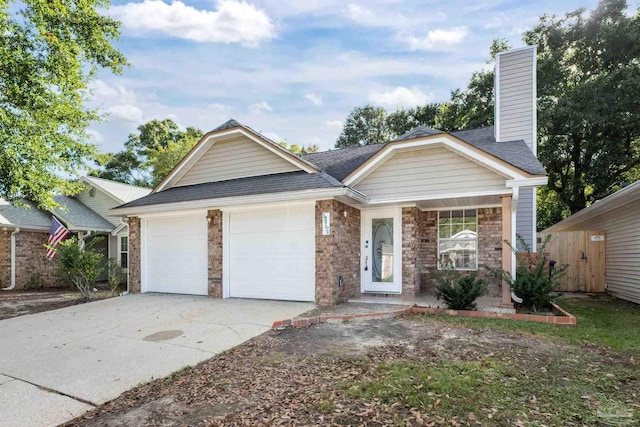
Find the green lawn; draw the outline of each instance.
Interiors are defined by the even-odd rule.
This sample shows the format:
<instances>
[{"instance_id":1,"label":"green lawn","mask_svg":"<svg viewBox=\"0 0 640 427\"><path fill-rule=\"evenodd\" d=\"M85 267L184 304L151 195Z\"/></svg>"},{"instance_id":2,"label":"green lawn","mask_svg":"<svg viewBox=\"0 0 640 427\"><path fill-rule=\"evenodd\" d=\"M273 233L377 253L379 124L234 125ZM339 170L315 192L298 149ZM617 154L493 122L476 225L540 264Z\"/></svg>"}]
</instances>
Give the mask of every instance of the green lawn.
<instances>
[{"instance_id":1,"label":"green lawn","mask_svg":"<svg viewBox=\"0 0 640 427\"><path fill-rule=\"evenodd\" d=\"M580 299L560 298L557 303L577 318L577 326L554 325L539 323L497 319L474 319L443 316L435 316L431 317L448 323L465 325L480 328L496 328L502 330L522 331L538 335L561 338L570 342L583 343L589 343L611 349L626 354L640 354L640 305L635 304L608 297L598 297L587 299Z\"/></svg>"},{"instance_id":2,"label":"green lawn","mask_svg":"<svg viewBox=\"0 0 640 427\"><path fill-rule=\"evenodd\" d=\"M453 358L446 356L435 359L419 358L389 361L381 364L373 375L353 384L345 385L346 396L384 402L389 405L401 404L425 413L431 420L448 424L467 425L637 425L640 414L640 372L636 363L640 356L640 307L617 300L601 299L560 299L559 304L578 318L576 327L493 319L458 318L446 316L418 315L413 319L452 325L473 327L486 336L497 330L521 332L539 339L521 349L508 342L488 353L485 345L478 344L481 356Z\"/></svg>"}]
</instances>

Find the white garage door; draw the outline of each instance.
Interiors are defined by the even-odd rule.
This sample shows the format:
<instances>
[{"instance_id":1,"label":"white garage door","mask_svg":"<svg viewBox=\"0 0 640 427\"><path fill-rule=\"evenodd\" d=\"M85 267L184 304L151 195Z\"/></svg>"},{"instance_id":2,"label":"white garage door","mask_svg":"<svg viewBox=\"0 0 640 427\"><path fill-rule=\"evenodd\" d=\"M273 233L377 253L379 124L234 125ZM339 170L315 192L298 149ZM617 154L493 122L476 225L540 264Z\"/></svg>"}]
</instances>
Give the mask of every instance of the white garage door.
<instances>
[{"instance_id":1,"label":"white garage door","mask_svg":"<svg viewBox=\"0 0 640 427\"><path fill-rule=\"evenodd\" d=\"M229 213L228 242L229 262L228 266L229 296L234 297L304 301L315 301L315 205L298 206L247 212Z\"/></svg>"},{"instance_id":2,"label":"white garage door","mask_svg":"<svg viewBox=\"0 0 640 427\"><path fill-rule=\"evenodd\" d=\"M146 238L145 252L144 256L146 260L143 264L143 276L147 292L154 292L207 295L207 224L205 215L201 214L196 216L156 218L145 219L143 234Z\"/></svg>"}]
</instances>

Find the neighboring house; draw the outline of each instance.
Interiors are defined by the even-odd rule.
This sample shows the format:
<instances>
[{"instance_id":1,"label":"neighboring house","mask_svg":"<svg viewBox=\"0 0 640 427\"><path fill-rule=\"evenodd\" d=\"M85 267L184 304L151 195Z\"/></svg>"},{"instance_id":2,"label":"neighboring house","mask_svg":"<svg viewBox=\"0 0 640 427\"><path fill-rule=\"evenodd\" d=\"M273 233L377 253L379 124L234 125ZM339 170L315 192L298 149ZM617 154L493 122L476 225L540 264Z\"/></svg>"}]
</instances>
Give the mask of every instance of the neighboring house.
<instances>
[{"instance_id":1,"label":"neighboring house","mask_svg":"<svg viewBox=\"0 0 640 427\"><path fill-rule=\"evenodd\" d=\"M23 202L30 207L19 207L0 200L0 286L4 289L22 289L30 286L39 286L54 287L59 285L54 273L54 263L47 259L45 246L50 233L52 213L39 209L30 201ZM92 177L81 178L87 185L87 190L73 197L57 195L55 199L59 206L52 212L72 233L85 240L99 236L103 237L93 247L106 257L117 257L126 269L128 261L128 226L117 217L110 216L107 211L112 208L148 194L151 190Z\"/></svg>"},{"instance_id":2,"label":"neighboring house","mask_svg":"<svg viewBox=\"0 0 640 427\"><path fill-rule=\"evenodd\" d=\"M576 213L540 233L543 237L547 233L582 231L605 231L605 274L606 292L619 298L640 304L640 180Z\"/></svg>"},{"instance_id":3,"label":"neighboring house","mask_svg":"<svg viewBox=\"0 0 640 427\"><path fill-rule=\"evenodd\" d=\"M433 273L439 269L438 259L452 259L459 270L477 270L488 277L488 268L501 268L512 272L515 256L503 241L514 242L517 228L533 243L535 187L547 184L547 175L535 155L535 49L530 47L497 55L496 127L448 133L421 126L388 143L296 156L255 131L232 120L206 134L192 150L149 195L114 209L111 213L130 217L130 290L134 292L163 292L232 297L314 301L324 306L349 299L361 293L415 295L430 286ZM490 291L501 296L504 306L512 305L508 285L495 283Z\"/></svg>"}]
</instances>

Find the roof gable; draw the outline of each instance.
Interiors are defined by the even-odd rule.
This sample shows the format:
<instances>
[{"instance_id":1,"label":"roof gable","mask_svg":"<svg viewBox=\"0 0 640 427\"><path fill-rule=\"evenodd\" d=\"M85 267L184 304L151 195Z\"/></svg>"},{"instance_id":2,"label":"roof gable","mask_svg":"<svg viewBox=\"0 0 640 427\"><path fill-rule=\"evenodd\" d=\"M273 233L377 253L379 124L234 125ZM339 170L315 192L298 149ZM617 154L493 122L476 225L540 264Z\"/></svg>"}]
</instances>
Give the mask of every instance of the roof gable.
<instances>
[{"instance_id":1,"label":"roof gable","mask_svg":"<svg viewBox=\"0 0 640 427\"><path fill-rule=\"evenodd\" d=\"M120 204L127 203L141 197L148 195L152 190L148 188L131 185L107 179L90 176L86 176L81 178L83 182L95 188L111 198Z\"/></svg>"},{"instance_id":2,"label":"roof gable","mask_svg":"<svg viewBox=\"0 0 640 427\"><path fill-rule=\"evenodd\" d=\"M260 176L302 170L309 173L317 172L317 167L295 155L272 141L249 128L240 124L234 120L231 120L206 134L157 187L152 191L155 193L175 186L199 184L255 176Z\"/></svg>"}]
</instances>

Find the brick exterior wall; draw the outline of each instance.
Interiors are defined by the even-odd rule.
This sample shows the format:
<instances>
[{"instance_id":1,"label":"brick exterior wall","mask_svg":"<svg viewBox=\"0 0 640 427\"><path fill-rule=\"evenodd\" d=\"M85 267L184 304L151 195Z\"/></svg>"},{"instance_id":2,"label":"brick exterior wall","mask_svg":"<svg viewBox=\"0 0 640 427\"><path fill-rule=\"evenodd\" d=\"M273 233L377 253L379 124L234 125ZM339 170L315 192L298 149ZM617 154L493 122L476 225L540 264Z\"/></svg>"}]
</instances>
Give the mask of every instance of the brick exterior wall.
<instances>
[{"instance_id":1,"label":"brick exterior wall","mask_svg":"<svg viewBox=\"0 0 640 427\"><path fill-rule=\"evenodd\" d=\"M28 288L51 287L60 287L67 286L57 279L55 268L57 262L47 259L45 246L49 236L49 232L20 231L16 236L16 290ZM11 237L12 229L0 230L0 287L10 287L11 273Z\"/></svg>"},{"instance_id":2,"label":"brick exterior wall","mask_svg":"<svg viewBox=\"0 0 640 427\"><path fill-rule=\"evenodd\" d=\"M10 235L13 230L0 230L0 287L6 287L10 285L10 270L11 266L10 261Z\"/></svg>"},{"instance_id":3,"label":"brick exterior wall","mask_svg":"<svg viewBox=\"0 0 640 427\"><path fill-rule=\"evenodd\" d=\"M209 210L207 215L208 223L208 296L215 298L222 298L223 294L222 290L223 282L222 278L223 264L223 248L222 225L222 211L218 210Z\"/></svg>"},{"instance_id":4,"label":"brick exterior wall","mask_svg":"<svg viewBox=\"0 0 640 427\"><path fill-rule=\"evenodd\" d=\"M415 262L419 269L420 291L430 293L435 293L435 283L434 274L437 274L437 221L438 215L437 211L422 212L414 208L403 208L403 239L415 235L418 241L417 248L418 257L422 262ZM477 210L478 220L478 275L487 281L488 289L487 295L500 296L501 292L501 284L493 275L490 270L501 268L502 244L502 208L482 208ZM406 260L403 252L403 282L412 275L406 271L411 262L411 258ZM407 227L408 236L404 236L405 226L404 228L405 215L408 221L416 224L414 232L411 227ZM409 287L410 283L406 283L407 290L411 296L415 290L415 284ZM403 283L403 295L405 291L405 283ZM408 257L413 255L410 249ZM406 245L403 240L403 250Z\"/></svg>"},{"instance_id":5,"label":"brick exterior wall","mask_svg":"<svg viewBox=\"0 0 640 427\"><path fill-rule=\"evenodd\" d=\"M420 274L423 268L424 257L420 256L424 253L421 250L421 234L423 230L418 223L422 221L423 212L414 207L402 208L402 296L416 296L420 290Z\"/></svg>"},{"instance_id":6,"label":"brick exterior wall","mask_svg":"<svg viewBox=\"0 0 640 427\"><path fill-rule=\"evenodd\" d=\"M345 301L359 293L360 287L360 211L354 208L334 200L316 201L316 303L321 306L331 305ZM322 235L322 212L330 212L330 235ZM338 280L341 275L343 279L343 287L338 287Z\"/></svg>"},{"instance_id":7,"label":"brick exterior wall","mask_svg":"<svg viewBox=\"0 0 640 427\"><path fill-rule=\"evenodd\" d=\"M141 254L140 250L141 246L140 218L136 217L131 217L129 220L129 291L133 293L137 293L141 292Z\"/></svg>"}]
</instances>

